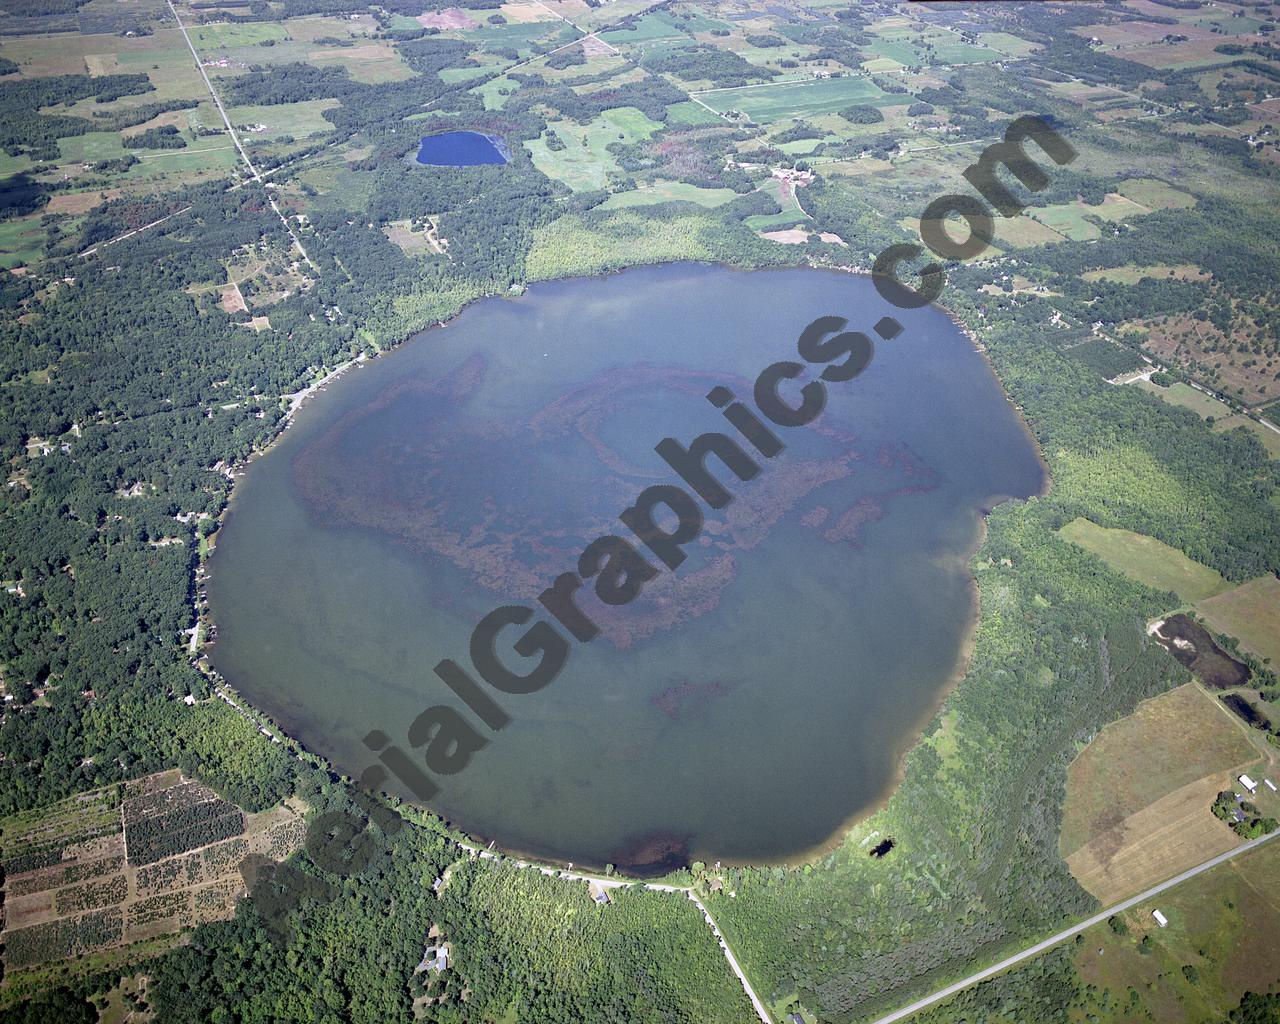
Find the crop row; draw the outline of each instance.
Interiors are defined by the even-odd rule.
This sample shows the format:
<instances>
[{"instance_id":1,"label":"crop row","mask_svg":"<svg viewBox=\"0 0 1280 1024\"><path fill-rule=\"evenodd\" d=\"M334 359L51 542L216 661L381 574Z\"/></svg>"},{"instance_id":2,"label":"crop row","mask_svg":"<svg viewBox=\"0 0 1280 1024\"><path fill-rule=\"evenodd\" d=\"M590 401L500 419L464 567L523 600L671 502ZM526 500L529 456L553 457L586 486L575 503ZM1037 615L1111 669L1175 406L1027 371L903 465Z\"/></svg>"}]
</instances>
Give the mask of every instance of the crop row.
<instances>
[{"instance_id":1,"label":"crop row","mask_svg":"<svg viewBox=\"0 0 1280 1024\"><path fill-rule=\"evenodd\" d=\"M190 897L188 892L184 890L179 892L165 893L148 898L132 905L128 912L128 924L131 931L146 925L173 917L186 915L190 905Z\"/></svg>"},{"instance_id":2,"label":"crop row","mask_svg":"<svg viewBox=\"0 0 1280 1024\"><path fill-rule=\"evenodd\" d=\"M197 783L186 783L127 799L124 805L124 819L127 828L131 828L149 818L168 814L203 803L220 802L212 789Z\"/></svg>"},{"instance_id":3,"label":"crop row","mask_svg":"<svg viewBox=\"0 0 1280 1024\"><path fill-rule=\"evenodd\" d=\"M145 820L136 827L130 827L126 833L129 862L136 865L150 864L162 859L242 834L244 830L244 817L242 812L232 805L219 801L183 809L165 816Z\"/></svg>"},{"instance_id":4,"label":"crop row","mask_svg":"<svg viewBox=\"0 0 1280 1024\"><path fill-rule=\"evenodd\" d=\"M295 851L302 847L306 834L306 824L300 817L271 828L267 834L268 846L267 855L278 861L283 860Z\"/></svg>"},{"instance_id":5,"label":"crop row","mask_svg":"<svg viewBox=\"0 0 1280 1024\"><path fill-rule=\"evenodd\" d=\"M55 896L55 909L61 915L68 915L118 904L127 896L128 888L126 878L122 873L103 880L95 880L58 890Z\"/></svg>"},{"instance_id":6,"label":"crop row","mask_svg":"<svg viewBox=\"0 0 1280 1024\"><path fill-rule=\"evenodd\" d=\"M197 920L204 922L225 916L234 908L236 900L242 891L243 884L239 878L227 878L196 890L193 896L193 905Z\"/></svg>"},{"instance_id":7,"label":"crop row","mask_svg":"<svg viewBox=\"0 0 1280 1024\"><path fill-rule=\"evenodd\" d=\"M22 838L6 843L2 859L7 876L55 865L62 861L65 849L120 832L119 819L85 823L69 834L52 838L43 838L36 832L29 838Z\"/></svg>"},{"instance_id":8,"label":"crop row","mask_svg":"<svg viewBox=\"0 0 1280 1024\"><path fill-rule=\"evenodd\" d=\"M184 888L200 880L201 872L201 856L197 852L184 856L171 858L138 868L136 875L137 891L140 896L149 896Z\"/></svg>"},{"instance_id":9,"label":"crop row","mask_svg":"<svg viewBox=\"0 0 1280 1024\"><path fill-rule=\"evenodd\" d=\"M62 919L5 933L5 958L8 969L15 969L66 958L120 942L123 934L122 914L119 908L110 908L73 918Z\"/></svg>"}]
</instances>

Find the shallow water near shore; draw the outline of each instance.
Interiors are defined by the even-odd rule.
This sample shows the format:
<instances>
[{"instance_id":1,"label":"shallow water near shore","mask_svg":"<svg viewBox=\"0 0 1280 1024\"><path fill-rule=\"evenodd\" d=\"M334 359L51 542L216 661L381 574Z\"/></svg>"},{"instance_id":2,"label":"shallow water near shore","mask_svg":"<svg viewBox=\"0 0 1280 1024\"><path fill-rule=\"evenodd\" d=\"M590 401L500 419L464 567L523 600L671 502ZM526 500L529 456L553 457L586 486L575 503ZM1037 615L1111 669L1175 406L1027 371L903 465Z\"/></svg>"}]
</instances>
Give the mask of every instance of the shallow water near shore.
<instances>
[{"instance_id":1,"label":"shallow water near shore","mask_svg":"<svg viewBox=\"0 0 1280 1024\"><path fill-rule=\"evenodd\" d=\"M220 633L211 660L233 685L306 745L356 776L376 758L360 739L377 728L406 750L408 724L431 704L463 705L431 670L444 657L469 667L468 638L479 619L497 605L530 604L601 533L628 534L616 517L648 484L680 481L652 449L666 435L686 444L703 431L733 431L704 395L721 383L750 404L755 376L775 360L795 360L798 334L816 317L837 314L868 335L881 316L894 315L905 327L855 382L828 385L824 413L809 427L775 428L787 448L744 483L709 461L736 499L725 511L710 511L684 565L655 579L632 604L607 609L591 596L579 602L603 630L590 644L573 643L566 667L547 688L521 697L494 693L513 722L494 734L465 712L489 743L463 772L443 777L431 808L475 835L539 857L653 873L687 861L763 862L788 859L821 845L850 818L883 798L902 756L952 680L977 609L965 558L979 535L982 513L998 500L1039 492L1044 474L1034 446L983 358L939 309L894 310L863 276L811 270L747 271L681 264L537 285L518 299L489 299L331 385L305 405L279 443L245 472L211 564L210 599Z\"/></svg>"}]
</instances>

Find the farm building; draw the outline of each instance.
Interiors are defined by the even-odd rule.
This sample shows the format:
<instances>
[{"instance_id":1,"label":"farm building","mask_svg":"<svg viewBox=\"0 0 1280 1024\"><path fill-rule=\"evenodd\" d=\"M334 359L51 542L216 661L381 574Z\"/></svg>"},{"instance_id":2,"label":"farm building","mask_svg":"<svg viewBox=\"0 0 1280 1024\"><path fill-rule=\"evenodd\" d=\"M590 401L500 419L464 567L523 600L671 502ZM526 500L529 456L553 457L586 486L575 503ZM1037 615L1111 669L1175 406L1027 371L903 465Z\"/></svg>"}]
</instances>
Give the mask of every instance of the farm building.
<instances>
[{"instance_id":1,"label":"farm building","mask_svg":"<svg viewBox=\"0 0 1280 1024\"><path fill-rule=\"evenodd\" d=\"M1251 794L1255 793L1259 784L1253 780L1246 774L1243 774L1238 777L1238 780L1245 789Z\"/></svg>"},{"instance_id":2,"label":"farm building","mask_svg":"<svg viewBox=\"0 0 1280 1024\"><path fill-rule=\"evenodd\" d=\"M1277 788L1275 784L1269 779L1264 779L1264 784L1273 792L1277 792Z\"/></svg>"},{"instance_id":3,"label":"farm building","mask_svg":"<svg viewBox=\"0 0 1280 1024\"><path fill-rule=\"evenodd\" d=\"M1157 909L1151 914L1161 928L1167 927L1168 922L1167 918Z\"/></svg>"}]
</instances>

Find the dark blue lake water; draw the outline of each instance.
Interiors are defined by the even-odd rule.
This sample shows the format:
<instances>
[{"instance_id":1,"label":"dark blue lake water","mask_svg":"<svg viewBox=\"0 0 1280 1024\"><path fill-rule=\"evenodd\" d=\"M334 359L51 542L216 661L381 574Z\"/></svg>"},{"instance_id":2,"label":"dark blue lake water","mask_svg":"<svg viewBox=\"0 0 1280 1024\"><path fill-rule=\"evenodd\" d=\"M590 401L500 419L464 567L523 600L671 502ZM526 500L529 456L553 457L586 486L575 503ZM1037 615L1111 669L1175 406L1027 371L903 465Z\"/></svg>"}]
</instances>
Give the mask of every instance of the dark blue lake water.
<instances>
[{"instance_id":1,"label":"dark blue lake water","mask_svg":"<svg viewBox=\"0 0 1280 1024\"><path fill-rule=\"evenodd\" d=\"M375 758L360 739L377 728L416 757L405 730L428 705L458 703L431 668L445 656L467 663L471 628L495 606L536 599L595 536L625 529L617 517L643 487L675 479L652 447L666 435L686 443L703 431L733 430L704 396L719 384L750 402L757 373L775 360L795 359L797 335L816 316L838 314L862 331L890 313L905 327L855 382L827 388L827 408L812 426L782 430L787 448L745 483L708 460L736 497L722 512L711 509L680 570L661 574L627 607L606 605L586 586L582 600L602 635L575 648L564 672L546 689L517 697L495 692L513 720L464 770L444 777L432 808L482 837L545 856L650 871L684 860L771 861L813 849L887 793L901 760L955 677L978 605L967 559L980 535L981 512L1003 497L1034 494L1044 481L1036 450L984 360L939 309L892 310L864 276L809 270L739 272L688 263L534 286L521 298L478 301L452 322L345 376L304 408L279 444L247 470L216 548L210 594L220 633L212 660L231 682L305 743L356 776Z\"/></svg>"},{"instance_id":2,"label":"dark blue lake water","mask_svg":"<svg viewBox=\"0 0 1280 1024\"><path fill-rule=\"evenodd\" d=\"M509 156L505 142L498 136L472 131L451 131L422 137L415 160L419 164L437 166L470 166L486 164L502 164L508 162Z\"/></svg>"}]
</instances>

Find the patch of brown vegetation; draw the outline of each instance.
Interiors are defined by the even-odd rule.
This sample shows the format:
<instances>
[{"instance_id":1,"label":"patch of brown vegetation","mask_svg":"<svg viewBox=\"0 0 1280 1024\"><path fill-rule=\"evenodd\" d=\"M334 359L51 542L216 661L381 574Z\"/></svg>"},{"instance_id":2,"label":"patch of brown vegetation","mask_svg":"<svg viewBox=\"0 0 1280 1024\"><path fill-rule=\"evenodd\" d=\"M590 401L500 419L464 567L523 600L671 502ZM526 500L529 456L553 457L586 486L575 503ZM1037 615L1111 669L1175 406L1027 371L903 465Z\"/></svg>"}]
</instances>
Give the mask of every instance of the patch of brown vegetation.
<instances>
[{"instance_id":1,"label":"patch of brown vegetation","mask_svg":"<svg viewBox=\"0 0 1280 1024\"><path fill-rule=\"evenodd\" d=\"M476 28L480 25L463 9L454 7L435 12L424 13L415 19L424 27L430 28L467 30Z\"/></svg>"},{"instance_id":2,"label":"patch of brown vegetation","mask_svg":"<svg viewBox=\"0 0 1280 1024\"><path fill-rule=\"evenodd\" d=\"M1231 775L1223 773L1193 782L1120 821L1066 858L1067 865L1081 886L1098 898L1104 906L1239 845L1241 841L1227 825L1212 814L1210 808L1217 793L1230 784Z\"/></svg>"},{"instance_id":3,"label":"patch of brown vegetation","mask_svg":"<svg viewBox=\"0 0 1280 1024\"><path fill-rule=\"evenodd\" d=\"M247 311L247 306L237 285L233 283L219 288L219 300L222 311L231 314Z\"/></svg>"},{"instance_id":4,"label":"patch of brown vegetation","mask_svg":"<svg viewBox=\"0 0 1280 1024\"><path fill-rule=\"evenodd\" d=\"M1226 40L1246 46L1259 41L1263 38L1256 35L1244 35L1228 37L1210 34L1207 38L1192 38L1185 42L1166 44L1159 43L1137 48L1124 48L1115 54L1120 57L1155 68L1174 68L1200 61L1217 61L1226 59L1214 49ZM1183 26L1170 26L1167 31L1177 34L1193 35L1194 30Z\"/></svg>"},{"instance_id":5,"label":"patch of brown vegetation","mask_svg":"<svg viewBox=\"0 0 1280 1024\"><path fill-rule=\"evenodd\" d=\"M1067 857L1148 807L1191 784L1209 777L1217 778L1258 758L1246 732L1207 693L1190 683L1142 703L1134 713L1104 728L1069 767L1060 843L1062 855ZM1212 817L1206 804L1205 814Z\"/></svg>"},{"instance_id":6,"label":"patch of brown vegetation","mask_svg":"<svg viewBox=\"0 0 1280 1024\"><path fill-rule=\"evenodd\" d=\"M307 54L307 60L328 59L335 59L339 58L344 62L387 60L395 61L397 54L392 46L382 43L369 43L338 49L325 49L312 51Z\"/></svg>"},{"instance_id":7,"label":"patch of brown vegetation","mask_svg":"<svg viewBox=\"0 0 1280 1024\"><path fill-rule=\"evenodd\" d=\"M808 239L808 231L796 228L761 233L763 238L784 244L804 244Z\"/></svg>"},{"instance_id":8,"label":"patch of brown vegetation","mask_svg":"<svg viewBox=\"0 0 1280 1024\"><path fill-rule=\"evenodd\" d=\"M50 197L45 212L53 214L82 214L105 202L118 198L122 195L122 190L117 188L97 190L98 189L81 192L58 192Z\"/></svg>"}]
</instances>

